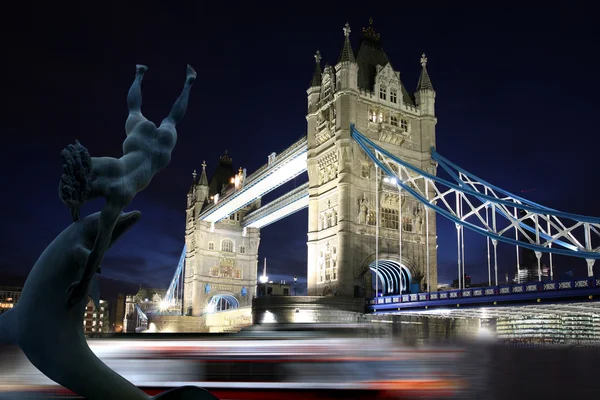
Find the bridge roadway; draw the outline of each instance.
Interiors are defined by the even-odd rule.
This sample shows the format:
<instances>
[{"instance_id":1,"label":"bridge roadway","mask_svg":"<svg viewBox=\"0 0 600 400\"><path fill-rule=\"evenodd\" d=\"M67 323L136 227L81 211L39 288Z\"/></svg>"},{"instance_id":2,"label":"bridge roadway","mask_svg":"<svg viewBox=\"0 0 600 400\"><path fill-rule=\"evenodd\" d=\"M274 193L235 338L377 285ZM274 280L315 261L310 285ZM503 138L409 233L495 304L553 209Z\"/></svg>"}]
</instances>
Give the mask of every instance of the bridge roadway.
<instances>
[{"instance_id":1,"label":"bridge roadway","mask_svg":"<svg viewBox=\"0 0 600 400\"><path fill-rule=\"evenodd\" d=\"M230 191L225 194L200 214L199 219L204 221L213 222L217 222L227 217L241 208L245 206L282 185L306 171L307 167L307 139L305 135L304 137L270 160L268 164L264 165L252 174L247 176L240 189ZM278 217L282 219L285 215ZM302 209L298 208L294 212ZM299 207L298 203L295 207Z\"/></svg>"},{"instance_id":2,"label":"bridge roadway","mask_svg":"<svg viewBox=\"0 0 600 400\"><path fill-rule=\"evenodd\" d=\"M495 318L505 316L550 314L555 315L559 314L570 315L579 313L596 314L600 315L600 276L573 280L532 282L526 283L454 290L438 292L383 296L376 299L369 299L366 306L367 312L378 314L401 314L424 315L446 317L462 317Z\"/></svg>"}]
</instances>

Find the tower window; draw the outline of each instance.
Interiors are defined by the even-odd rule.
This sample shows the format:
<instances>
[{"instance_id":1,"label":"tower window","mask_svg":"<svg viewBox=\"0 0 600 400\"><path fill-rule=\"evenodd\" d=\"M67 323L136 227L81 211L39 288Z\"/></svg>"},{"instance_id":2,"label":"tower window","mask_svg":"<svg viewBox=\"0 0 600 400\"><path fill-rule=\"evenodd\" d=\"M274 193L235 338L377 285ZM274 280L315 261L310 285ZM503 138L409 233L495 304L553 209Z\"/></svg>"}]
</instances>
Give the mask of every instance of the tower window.
<instances>
[{"instance_id":1,"label":"tower window","mask_svg":"<svg viewBox=\"0 0 600 400\"><path fill-rule=\"evenodd\" d=\"M403 220L403 231L410 232L414 231L413 230L412 219L409 217L404 217Z\"/></svg>"},{"instance_id":2,"label":"tower window","mask_svg":"<svg viewBox=\"0 0 600 400\"><path fill-rule=\"evenodd\" d=\"M383 117L384 117L382 112L380 112L378 116L378 122L381 123L383 122Z\"/></svg>"},{"instance_id":3,"label":"tower window","mask_svg":"<svg viewBox=\"0 0 600 400\"><path fill-rule=\"evenodd\" d=\"M401 129L405 132L408 132L408 121L404 119L401 119L400 121L400 125Z\"/></svg>"},{"instance_id":4,"label":"tower window","mask_svg":"<svg viewBox=\"0 0 600 400\"><path fill-rule=\"evenodd\" d=\"M240 254L244 254L246 253L246 249L245 246L240 246Z\"/></svg>"},{"instance_id":5,"label":"tower window","mask_svg":"<svg viewBox=\"0 0 600 400\"><path fill-rule=\"evenodd\" d=\"M392 126L396 126L397 128L398 124L398 118L395 116L391 116L390 119L390 123Z\"/></svg>"},{"instance_id":6,"label":"tower window","mask_svg":"<svg viewBox=\"0 0 600 400\"><path fill-rule=\"evenodd\" d=\"M215 248L215 243L213 242L209 242L208 245L208 250L214 250Z\"/></svg>"},{"instance_id":7,"label":"tower window","mask_svg":"<svg viewBox=\"0 0 600 400\"><path fill-rule=\"evenodd\" d=\"M372 122L377 122L376 112L375 111L370 109L369 112L369 121Z\"/></svg>"},{"instance_id":8,"label":"tower window","mask_svg":"<svg viewBox=\"0 0 600 400\"><path fill-rule=\"evenodd\" d=\"M385 100L386 100L386 87L384 85L380 85L380 89L379 93L380 95L380 99Z\"/></svg>"},{"instance_id":9,"label":"tower window","mask_svg":"<svg viewBox=\"0 0 600 400\"><path fill-rule=\"evenodd\" d=\"M390 91L390 101L393 103L397 103L397 89L395 88L391 88Z\"/></svg>"},{"instance_id":10,"label":"tower window","mask_svg":"<svg viewBox=\"0 0 600 400\"><path fill-rule=\"evenodd\" d=\"M381 223L384 228L393 229L398 229L399 219L399 214L398 210L386 208L381 208Z\"/></svg>"},{"instance_id":11,"label":"tower window","mask_svg":"<svg viewBox=\"0 0 600 400\"><path fill-rule=\"evenodd\" d=\"M226 252L233 252L233 242L230 240L226 239L222 241L221 246L221 251Z\"/></svg>"}]
</instances>

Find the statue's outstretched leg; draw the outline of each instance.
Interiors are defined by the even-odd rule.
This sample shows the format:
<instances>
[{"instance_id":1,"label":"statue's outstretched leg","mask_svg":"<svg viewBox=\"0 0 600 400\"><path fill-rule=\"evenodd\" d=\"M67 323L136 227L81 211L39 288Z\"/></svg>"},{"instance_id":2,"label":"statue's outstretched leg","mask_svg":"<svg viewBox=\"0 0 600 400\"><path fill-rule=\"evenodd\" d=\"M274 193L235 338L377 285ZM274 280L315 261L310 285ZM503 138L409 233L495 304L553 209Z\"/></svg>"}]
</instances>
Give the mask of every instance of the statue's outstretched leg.
<instances>
[{"instance_id":1,"label":"statue's outstretched leg","mask_svg":"<svg viewBox=\"0 0 600 400\"><path fill-rule=\"evenodd\" d=\"M187 67L187 75L183 90L171 109L170 113L161 123L159 128L171 130L173 133L175 127L182 119L186 113L190 90L197 76L196 71L189 64Z\"/></svg>"},{"instance_id":2,"label":"statue's outstretched leg","mask_svg":"<svg viewBox=\"0 0 600 400\"><path fill-rule=\"evenodd\" d=\"M129 90L127 97L127 103L129 111L129 115L126 124L126 134L128 135L138 123L148 120L141 114L142 98L141 85L144 75L148 68L146 65L136 65L136 72L134 81Z\"/></svg>"}]
</instances>

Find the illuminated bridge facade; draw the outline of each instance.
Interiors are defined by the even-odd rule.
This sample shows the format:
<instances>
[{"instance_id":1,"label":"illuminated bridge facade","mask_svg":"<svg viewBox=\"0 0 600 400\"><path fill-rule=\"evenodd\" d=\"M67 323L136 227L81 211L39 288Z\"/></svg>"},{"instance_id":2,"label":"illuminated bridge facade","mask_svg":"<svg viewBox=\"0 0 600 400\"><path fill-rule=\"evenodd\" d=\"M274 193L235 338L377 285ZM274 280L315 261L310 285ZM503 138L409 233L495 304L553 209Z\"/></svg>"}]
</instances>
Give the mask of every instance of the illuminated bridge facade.
<instances>
[{"instance_id":1,"label":"illuminated bridge facade","mask_svg":"<svg viewBox=\"0 0 600 400\"><path fill-rule=\"evenodd\" d=\"M307 134L282 152L269 154L266 165L249 175L241 168L235 171L227 154L222 157L212 180L208 180L204 164L200 176L196 175L188 194L186 244L165 303L165 310L195 316L251 306L256 290L260 229L308 207L307 272L308 295L367 298L367 312L427 310L454 305L457 309L490 303L494 306L512 301L538 301L543 304L576 293L593 297L598 292L598 281L593 279L595 260L599 258L600 219L566 213L537 204L503 190L466 171L437 152L435 145L436 131L435 92L427 70L427 57L421 56L421 73L415 91L410 93L390 63L372 27L365 30L357 51L350 44L350 27L345 25L343 46L337 64L321 69L321 56L317 51L315 70L307 92ZM437 292L437 241L436 218L439 214L456 225L458 291ZM464 229L478 233L487 246L488 288L467 288L465 280ZM589 280L558 282L554 280L553 255L571 256L587 262ZM499 285L497 248L500 243L515 247L517 285ZM263 206L262 197L307 171L307 182Z\"/></svg>"}]
</instances>

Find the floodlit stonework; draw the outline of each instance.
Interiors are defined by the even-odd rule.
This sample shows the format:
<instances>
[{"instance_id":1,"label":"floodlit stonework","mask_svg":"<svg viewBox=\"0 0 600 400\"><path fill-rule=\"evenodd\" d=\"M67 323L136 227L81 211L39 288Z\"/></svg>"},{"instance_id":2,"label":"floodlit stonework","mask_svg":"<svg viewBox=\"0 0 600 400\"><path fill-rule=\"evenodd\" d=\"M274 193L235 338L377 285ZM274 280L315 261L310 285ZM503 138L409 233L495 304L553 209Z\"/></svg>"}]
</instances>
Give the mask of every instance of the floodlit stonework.
<instances>
[{"instance_id":1,"label":"floodlit stonework","mask_svg":"<svg viewBox=\"0 0 600 400\"><path fill-rule=\"evenodd\" d=\"M188 195L187 207L186 244L187 251L185 263L183 311L185 315L197 317L217 311L221 311L252 306L252 297L256 294L258 251L260 236L260 230L252 228L243 229L240 223L246 214L260 206L260 200L254 202L216 224L198 220L199 213L213 202L215 196L223 195L225 191L236 189L230 180L243 179L243 171L234 172L231 159L226 153L220 160L217 168L209 184L204 163L202 172L198 180L195 172L193 182Z\"/></svg>"},{"instance_id":2,"label":"floodlit stonework","mask_svg":"<svg viewBox=\"0 0 600 400\"><path fill-rule=\"evenodd\" d=\"M358 49L355 53L350 44L350 26L344 26L344 45L338 62L334 67L327 65L321 70L321 53L315 54L316 68L308 93L307 133L308 137L309 212L308 252L308 296L340 295L345 296L370 296L372 282L369 267L375 260L375 241L377 210L376 193L379 189L379 258L399 262L409 275L412 284L418 284L421 291L427 281L425 212L429 212L429 228L430 284L434 289L437 285L436 234L435 213L427 209L406 193L401 195L402 218L400 222L398 189L395 184L386 184L381 178L377 189L374 164L350 135L350 125L354 123L357 129L380 146L430 174L437 172L430 158L430 148L435 145L435 94L426 67L426 56L421 57L422 71L415 94L409 93L400 78L400 72L393 68L381 45L379 35L370 27L365 29ZM402 260L399 256L399 228L402 228Z\"/></svg>"}]
</instances>

